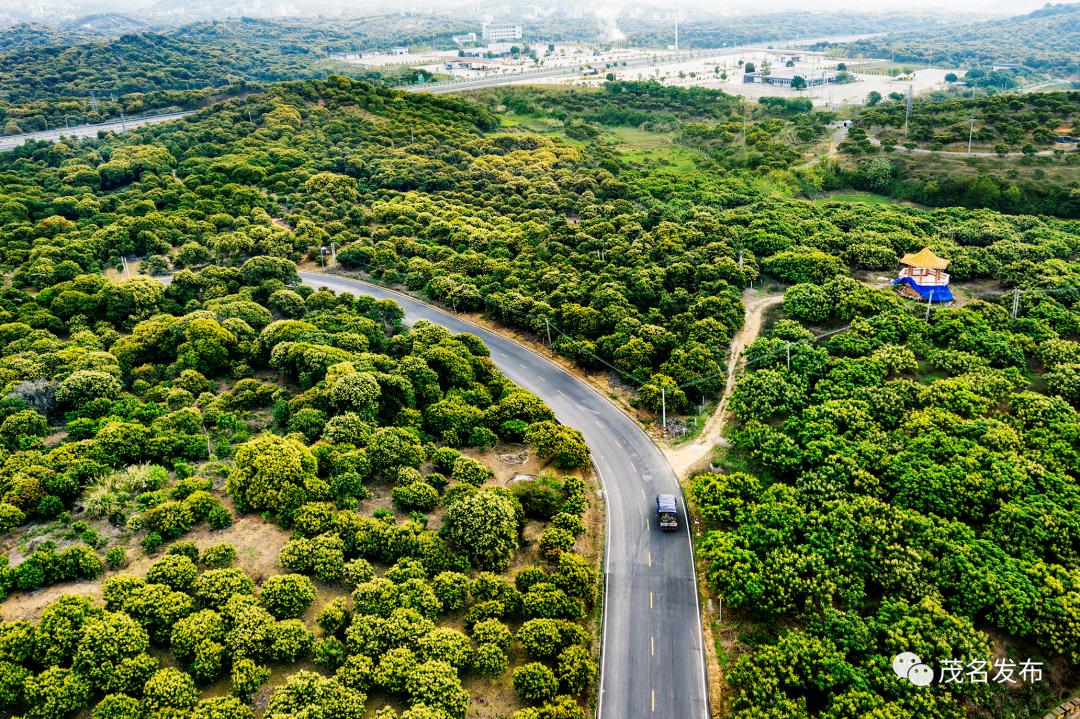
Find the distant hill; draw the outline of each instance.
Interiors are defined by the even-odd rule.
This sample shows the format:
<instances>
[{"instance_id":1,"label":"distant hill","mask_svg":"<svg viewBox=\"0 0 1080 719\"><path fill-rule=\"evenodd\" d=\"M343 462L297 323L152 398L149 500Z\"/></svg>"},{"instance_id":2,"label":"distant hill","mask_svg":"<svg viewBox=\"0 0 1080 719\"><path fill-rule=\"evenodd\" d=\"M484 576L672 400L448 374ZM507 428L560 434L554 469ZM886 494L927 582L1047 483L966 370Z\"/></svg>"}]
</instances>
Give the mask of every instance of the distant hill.
<instances>
[{"instance_id":1,"label":"distant hill","mask_svg":"<svg viewBox=\"0 0 1080 719\"><path fill-rule=\"evenodd\" d=\"M934 29L899 32L840 45L852 54L879 57L893 57L900 61L940 63L961 66L983 66L995 63L1019 63L1032 68L1071 73L1080 72L1080 3L1049 5L1030 14L989 21L967 23Z\"/></svg>"},{"instance_id":2,"label":"distant hill","mask_svg":"<svg viewBox=\"0 0 1080 719\"><path fill-rule=\"evenodd\" d=\"M246 84L323 77L330 72L379 79L365 68L332 60L330 53L385 45L429 43L433 35L448 45L449 35L469 30L466 22L445 17L388 15L339 21L301 20L277 21L247 18L202 22L160 31L118 32L139 23L122 14L86 17L63 28L26 24L0 31L0 123L6 132L39 130L67 123L94 122L119 114L119 98L128 114L175 106L193 107L226 85L238 88Z\"/></svg>"},{"instance_id":3,"label":"distant hill","mask_svg":"<svg viewBox=\"0 0 1080 719\"><path fill-rule=\"evenodd\" d=\"M33 23L23 23L0 29L0 53L31 49L43 47L67 45L90 41L100 37L95 33L82 31L75 29L63 29L49 25Z\"/></svg>"}]
</instances>

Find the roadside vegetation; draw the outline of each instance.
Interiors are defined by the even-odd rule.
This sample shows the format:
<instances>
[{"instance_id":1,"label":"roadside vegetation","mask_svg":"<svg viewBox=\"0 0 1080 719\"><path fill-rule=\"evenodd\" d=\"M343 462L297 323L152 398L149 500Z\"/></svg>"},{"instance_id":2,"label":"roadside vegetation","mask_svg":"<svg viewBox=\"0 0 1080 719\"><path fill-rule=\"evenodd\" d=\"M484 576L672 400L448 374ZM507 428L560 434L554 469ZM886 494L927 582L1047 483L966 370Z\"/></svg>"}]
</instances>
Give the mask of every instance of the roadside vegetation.
<instances>
[{"instance_id":1,"label":"roadside vegetation","mask_svg":"<svg viewBox=\"0 0 1080 719\"><path fill-rule=\"evenodd\" d=\"M900 647L942 658L1031 650L1071 677L1076 572L1072 532L1077 379L1077 225L1045 214L1005 214L989 209L806 201L829 190L893 191L893 185L865 187L850 167L806 161L832 128L796 100L743 106L720 92L668 89L654 83L612 83L598 92L503 89L471 100L402 93L344 77L284 83L219 103L181 121L76 142L32 143L0 157L0 264L11 280L0 296L0 501L11 563L0 574L12 601L74 581L99 588L105 605L63 597L25 621L0 624L9 711L42 718L192 712L205 717L313 714L413 719L513 715L518 719L578 719L591 704L597 583L584 442L540 401L501 376L479 340L422 323L405 330L397 304L299 286L296 268L335 256L341 268L531 334L586 371L610 374L644 413L686 414L720 396L730 342L743 322L742 290L757 282L788 286L782 321L748 349L750 370L732 395L735 474L698 477L690 494L710 533L701 544L710 583L748 629L728 654L731 709L743 716L960 716L967 705L995 711L1044 704L1040 689L941 691L930 704L888 685L890 652ZM899 256L926 246L950 260L953 280L1027 290L1015 320L999 301L934 312L927 324L896 295L850 278L895 271ZM245 547L209 549L208 537L259 517L288 531L272 572L243 570ZM543 462L533 478L504 485L490 456L507 445L525 445ZM146 275L173 274L167 287L151 277L108 278L134 257ZM101 623L124 629L124 647L99 648ZM875 320L819 344L804 339L869 317ZM889 161L868 175L898 181ZM29 640L44 653L18 653Z\"/></svg>"},{"instance_id":2,"label":"roadside vegetation","mask_svg":"<svg viewBox=\"0 0 1080 719\"><path fill-rule=\"evenodd\" d=\"M279 199L257 192L251 175L240 185L205 164L204 127L191 123L155 145L145 137L33 148L88 159L108 174L85 164L73 185L60 178L74 165L8 155L10 180L24 168L58 173L31 195L7 194L4 260L15 273L3 296L0 351L0 515L11 562L0 567L0 587L14 609L42 590L57 598L24 620L0 623L4 711L29 717L189 715L199 717L298 716L465 717L478 691L495 711L520 717L583 717L595 682L596 528L586 526L588 450L578 432L555 423L550 408L500 375L480 340L421 322L406 330L397 304L300 286L295 262L318 247L324 230L296 216L297 232L274 224L292 185L332 203L344 177L278 165ZM206 541L252 514L291 533L267 573L247 575L235 547ZM114 256L135 252L186 265L167 286L145 275L116 282L99 274ZM513 445L537 456L538 473L507 485L493 470L494 449ZM264 139L266 152L290 152L278 143L299 113L266 96ZM412 107L463 123L484 121L483 113L455 103L418 100ZM77 580L91 597L64 596L62 586ZM380 97L367 85L350 101Z\"/></svg>"}]
</instances>

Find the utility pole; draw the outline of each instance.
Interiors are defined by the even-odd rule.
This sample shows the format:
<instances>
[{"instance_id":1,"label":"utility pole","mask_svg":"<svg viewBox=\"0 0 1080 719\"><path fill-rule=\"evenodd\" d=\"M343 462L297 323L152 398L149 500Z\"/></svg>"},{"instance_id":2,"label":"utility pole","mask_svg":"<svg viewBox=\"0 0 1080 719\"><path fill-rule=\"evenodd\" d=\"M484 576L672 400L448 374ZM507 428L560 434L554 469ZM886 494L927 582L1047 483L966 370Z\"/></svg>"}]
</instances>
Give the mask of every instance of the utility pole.
<instances>
[{"instance_id":1,"label":"utility pole","mask_svg":"<svg viewBox=\"0 0 1080 719\"><path fill-rule=\"evenodd\" d=\"M550 326L549 318L545 317L545 322L547 338L548 346L551 347L552 345Z\"/></svg>"},{"instance_id":2,"label":"utility pole","mask_svg":"<svg viewBox=\"0 0 1080 719\"><path fill-rule=\"evenodd\" d=\"M932 301L934 290L931 288L928 298L928 302L925 316L925 320L928 324L930 314Z\"/></svg>"},{"instance_id":3,"label":"utility pole","mask_svg":"<svg viewBox=\"0 0 1080 719\"><path fill-rule=\"evenodd\" d=\"M908 135L909 123L912 107L913 84L909 84L909 88L906 100L905 123L904 125L905 139Z\"/></svg>"},{"instance_id":4,"label":"utility pole","mask_svg":"<svg viewBox=\"0 0 1080 719\"><path fill-rule=\"evenodd\" d=\"M120 109L120 113L122 128L122 132L126 132L127 128L126 127L126 120L122 107Z\"/></svg>"},{"instance_id":5,"label":"utility pole","mask_svg":"<svg viewBox=\"0 0 1080 719\"><path fill-rule=\"evenodd\" d=\"M662 424L666 433L666 388L662 387L661 389L662 393Z\"/></svg>"},{"instance_id":6,"label":"utility pole","mask_svg":"<svg viewBox=\"0 0 1080 719\"><path fill-rule=\"evenodd\" d=\"M975 118L971 116L970 121L969 134L969 138L967 152L970 155L972 151L973 127L974 127Z\"/></svg>"},{"instance_id":7,"label":"utility pole","mask_svg":"<svg viewBox=\"0 0 1080 719\"><path fill-rule=\"evenodd\" d=\"M1021 290L1017 287L1014 291L1013 303L1011 315L1013 319L1016 319L1018 315L1020 294Z\"/></svg>"},{"instance_id":8,"label":"utility pole","mask_svg":"<svg viewBox=\"0 0 1080 719\"><path fill-rule=\"evenodd\" d=\"M331 250L331 254L334 265L337 266L336 255L336 242L331 242L330 246Z\"/></svg>"},{"instance_id":9,"label":"utility pole","mask_svg":"<svg viewBox=\"0 0 1080 719\"><path fill-rule=\"evenodd\" d=\"M678 62L679 56L679 9L680 8L676 7L675 14L675 24L674 28L675 32L675 56L676 62Z\"/></svg>"},{"instance_id":10,"label":"utility pole","mask_svg":"<svg viewBox=\"0 0 1080 719\"><path fill-rule=\"evenodd\" d=\"M788 342L786 346L786 350L787 368L790 372L791 366L791 342Z\"/></svg>"}]
</instances>

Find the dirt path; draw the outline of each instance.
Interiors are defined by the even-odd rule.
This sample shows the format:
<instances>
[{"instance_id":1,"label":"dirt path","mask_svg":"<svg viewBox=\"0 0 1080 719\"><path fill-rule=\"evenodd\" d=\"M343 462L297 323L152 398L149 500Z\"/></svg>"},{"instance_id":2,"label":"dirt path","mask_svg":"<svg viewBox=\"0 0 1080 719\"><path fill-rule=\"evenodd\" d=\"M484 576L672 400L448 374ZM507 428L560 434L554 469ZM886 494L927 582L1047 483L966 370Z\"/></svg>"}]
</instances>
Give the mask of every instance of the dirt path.
<instances>
[{"instance_id":1,"label":"dirt path","mask_svg":"<svg viewBox=\"0 0 1080 719\"><path fill-rule=\"evenodd\" d=\"M742 297L745 308L744 324L731 343L725 387L716 410L706 423L696 442L679 447L662 447L677 475L681 477L693 467L709 457L713 447L725 441L721 435L727 419L727 404L737 376L743 365L742 352L760 335L764 312L783 301L783 294L759 294L758 290L746 289Z\"/></svg>"}]
</instances>

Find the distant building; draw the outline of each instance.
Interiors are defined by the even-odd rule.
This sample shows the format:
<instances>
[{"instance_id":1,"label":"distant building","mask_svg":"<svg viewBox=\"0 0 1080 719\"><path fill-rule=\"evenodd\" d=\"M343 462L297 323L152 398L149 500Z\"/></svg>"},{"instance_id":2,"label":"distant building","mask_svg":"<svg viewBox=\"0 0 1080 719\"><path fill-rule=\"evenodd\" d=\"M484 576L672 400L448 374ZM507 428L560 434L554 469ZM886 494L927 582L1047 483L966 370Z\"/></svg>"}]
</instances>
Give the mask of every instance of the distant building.
<instances>
[{"instance_id":1,"label":"distant building","mask_svg":"<svg viewBox=\"0 0 1080 719\"><path fill-rule=\"evenodd\" d=\"M483 46L471 48L466 48L458 51L459 57L470 58L498 58L510 56L512 47L509 43L503 43L487 46Z\"/></svg>"},{"instance_id":2,"label":"distant building","mask_svg":"<svg viewBox=\"0 0 1080 719\"><path fill-rule=\"evenodd\" d=\"M774 68L767 74L757 71L744 74L743 79L744 83L756 83L784 87L791 87L795 77L802 77L808 87L825 85L836 81L837 72L829 70L817 70L783 67Z\"/></svg>"},{"instance_id":3,"label":"distant building","mask_svg":"<svg viewBox=\"0 0 1080 719\"><path fill-rule=\"evenodd\" d=\"M475 44L479 38L475 32L471 32L466 34L452 36L452 41L458 45Z\"/></svg>"},{"instance_id":4,"label":"distant building","mask_svg":"<svg viewBox=\"0 0 1080 719\"><path fill-rule=\"evenodd\" d=\"M936 302L950 302L954 299L949 287L950 275L944 272L950 261L935 255L927 246L917 253L904 255L899 262L904 266L893 283L898 289L901 295L912 299Z\"/></svg>"},{"instance_id":5,"label":"distant building","mask_svg":"<svg viewBox=\"0 0 1080 719\"><path fill-rule=\"evenodd\" d=\"M409 51L408 47L400 46L396 47L392 47L388 49L386 54L391 55L403 56L404 55L409 55Z\"/></svg>"},{"instance_id":6,"label":"distant building","mask_svg":"<svg viewBox=\"0 0 1080 719\"><path fill-rule=\"evenodd\" d=\"M523 39L523 32L520 24L487 22L482 25L482 37L484 41L488 43L499 42L511 42Z\"/></svg>"}]
</instances>

